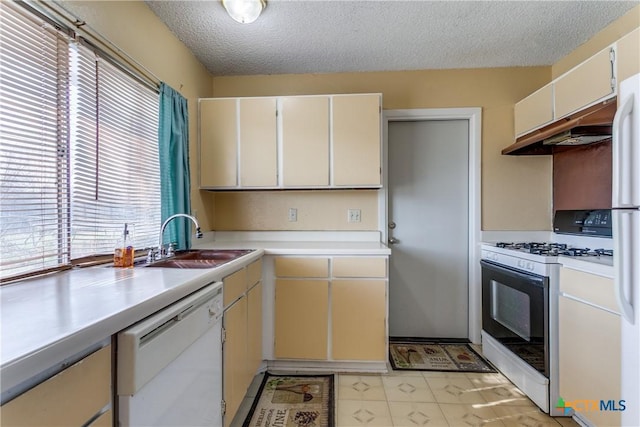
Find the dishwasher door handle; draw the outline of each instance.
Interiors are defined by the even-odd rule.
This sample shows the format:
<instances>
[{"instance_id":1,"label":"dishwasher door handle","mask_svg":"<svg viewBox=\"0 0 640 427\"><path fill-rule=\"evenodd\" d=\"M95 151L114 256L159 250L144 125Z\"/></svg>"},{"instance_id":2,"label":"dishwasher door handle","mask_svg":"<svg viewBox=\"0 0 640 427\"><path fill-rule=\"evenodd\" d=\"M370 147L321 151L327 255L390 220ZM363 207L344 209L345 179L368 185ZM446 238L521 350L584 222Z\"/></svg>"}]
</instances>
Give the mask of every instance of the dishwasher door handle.
<instances>
[{"instance_id":1,"label":"dishwasher door handle","mask_svg":"<svg viewBox=\"0 0 640 427\"><path fill-rule=\"evenodd\" d=\"M221 284L215 283L204 288L153 315L118 334L118 377L117 394L123 396L132 396L216 323L216 319L209 315L210 308L218 303L222 296L222 289Z\"/></svg>"}]
</instances>

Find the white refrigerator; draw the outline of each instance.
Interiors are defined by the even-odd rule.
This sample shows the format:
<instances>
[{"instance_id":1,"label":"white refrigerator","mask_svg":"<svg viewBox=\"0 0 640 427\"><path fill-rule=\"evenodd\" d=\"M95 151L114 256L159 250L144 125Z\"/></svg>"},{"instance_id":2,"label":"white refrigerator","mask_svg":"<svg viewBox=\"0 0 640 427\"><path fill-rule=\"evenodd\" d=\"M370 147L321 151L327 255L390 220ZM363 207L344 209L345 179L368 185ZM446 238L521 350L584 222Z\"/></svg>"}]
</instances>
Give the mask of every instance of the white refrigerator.
<instances>
[{"instance_id":1,"label":"white refrigerator","mask_svg":"<svg viewBox=\"0 0 640 427\"><path fill-rule=\"evenodd\" d=\"M618 108L613 124L613 184L612 199L615 282L616 294L621 314L622 353L621 360L621 380L622 386L621 399L625 400L626 409L622 413L622 426L640 426L640 73L621 82Z\"/></svg>"}]
</instances>

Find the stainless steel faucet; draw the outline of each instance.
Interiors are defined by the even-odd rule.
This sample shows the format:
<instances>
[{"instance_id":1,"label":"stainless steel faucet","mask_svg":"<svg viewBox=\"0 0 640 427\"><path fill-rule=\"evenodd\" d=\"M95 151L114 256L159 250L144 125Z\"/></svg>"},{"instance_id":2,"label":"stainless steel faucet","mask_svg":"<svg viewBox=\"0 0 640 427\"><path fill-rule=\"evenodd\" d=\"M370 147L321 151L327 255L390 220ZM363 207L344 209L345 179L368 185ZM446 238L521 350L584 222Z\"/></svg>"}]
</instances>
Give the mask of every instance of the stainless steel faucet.
<instances>
[{"instance_id":1,"label":"stainless steel faucet","mask_svg":"<svg viewBox=\"0 0 640 427\"><path fill-rule=\"evenodd\" d=\"M176 218L180 217L184 217L189 219L195 224L196 228L196 238L202 238L203 234L201 230L198 222L196 218L192 216L187 214L179 213L180 214L175 214L166 219L163 223L161 227L159 238L158 251L157 257L162 259L163 255L163 237L164 231L169 222Z\"/></svg>"}]
</instances>

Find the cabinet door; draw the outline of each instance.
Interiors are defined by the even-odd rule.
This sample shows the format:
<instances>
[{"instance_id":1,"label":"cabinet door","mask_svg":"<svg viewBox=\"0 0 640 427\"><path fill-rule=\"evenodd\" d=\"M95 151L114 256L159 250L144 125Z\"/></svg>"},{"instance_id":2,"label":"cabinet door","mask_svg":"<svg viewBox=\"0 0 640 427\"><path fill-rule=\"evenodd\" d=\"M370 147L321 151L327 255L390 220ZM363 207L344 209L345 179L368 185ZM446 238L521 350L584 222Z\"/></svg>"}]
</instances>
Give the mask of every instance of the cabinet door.
<instances>
[{"instance_id":1,"label":"cabinet door","mask_svg":"<svg viewBox=\"0 0 640 427\"><path fill-rule=\"evenodd\" d=\"M107 346L97 351L51 378L5 404L1 407L1 420L3 426L83 426L95 415L111 401L111 347Z\"/></svg>"},{"instance_id":2,"label":"cabinet door","mask_svg":"<svg viewBox=\"0 0 640 427\"><path fill-rule=\"evenodd\" d=\"M277 277L317 278L327 278L329 275L329 262L328 258L315 257L311 258L307 257L277 257L275 260L275 272Z\"/></svg>"},{"instance_id":3,"label":"cabinet door","mask_svg":"<svg viewBox=\"0 0 640 427\"><path fill-rule=\"evenodd\" d=\"M235 187L237 183L237 132L236 99L202 99L200 103L200 186L204 188L219 187Z\"/></svg>"},{"instance_id":4,"label":"cabinet door","mask_svg":"<svg viewBox=\"0 0 640 427\"><path fill-rule=\"evenodd\" d=\"M247 270L244 268L228 276L223 279L223 302L225 307L226 307L242 296L247 289Z\"/></svg>"},{"instance_id":5,"label":"cabinet door","mask_svg":"<svg viewBox=\"0 0 640 427\"><path fill-rule=\"evenodd\" d=\"M342 360L386 360L387 351L386 342L386 282L382 280L351 279L353 280L333 280L331 289L332 331L332 352L333 359Z\"/></svg>"},{"instance_id":6,"label":"cabinet door","mask_svg":"<svg viewBox=\"0 0 640 427\"><path fill-rule=\"evenodd\" d=\"M277 147L276 124L276 98L248 98L239 100L240 116L240 187L277 187Z\"/></svg>"},{"instance_id":7,"label":"cabinet door","mask_svg":"<svg viewBox=\"0 0 640 427\"><path fill-rule=\"evenodd\" d=\"M248 374L250 383L260 366L263 359L262 356L262 283L260 282L248 292Z\"/></svg>"},{"instance_id":8,"label":"cabinet door","mask_svg":"<svg viewBox=\"0 0 640 427\"><path fill-rule=\"evenodd\" d=\"M578 110L596 101L609 95L613 95L613 88L611 87L612 75L611 53L609 47L595 55L566 74L558 79L554 84L555 96L555 118L558 119Z\"/></svg>"},{"instance_id":9,"label":"cabinet door","mask_svg":"<svg viewBox=\"0 0 640 427\"><path fill-rule=\"evenodd\" d=\"M633 75L640 72L640 29L636 29L622 38L617 42L617 56L616 60L617 66L617 78L618 84Z\"/></svg>"},{"instance_id":10,"label":"cabinet door","mask_svg":"<svg viewBox=\"0 0 640 427\"><path fill-rule=\"evenodd\" d=\"M315 97L285 97L281 99L282 117L282 138L283 186L288 187L315 186L329 186L329 97L325 96Z\"/></svg>"},{"instance_id":11,"label":"cabinet door","mask_svg":"<svg viewBox=\"0 0 640 427\"><path fill-rule=\"evenodd\" d=\"M380 95L368 95L356 95L334 96L332 100L333 162L333 183L337 186L380 186L381 180Z\"/></svg>"},{"instance_id":12,"label":"cabinet door","mask_svg":"<svg viewBox=\"0 0 640 427\"><path fill-rule=\"evenodd\" d=\"M275 358L326 360L327 356L328 314L328 280L311 280L277 279L275 294Z\"/></svg>"},{"instance_id":13,"label":"cabinet door","mask_svg":"<svg viewBox=\"0 0 640 427\"><path fill-rule=\"evenodd\" d=\"M224 418L224 425L229 427L247 391L247 298L244 297L237 301L228 309L224 313L223 320L225 332L225 341L223 345L223 387L224 399L226 403L226 412Z\"/></svg>"},{"instance_id":14,"label":"cabinet door","mask_svg":"<svg viewBox=\"0 0 640 427\"><path fill-rule=\"evenodd\" d=\"M553 119L553 92L552 85L548 84L542 88L515 104L514 111L514 128L516 137L528 132L552 121Z\"/></svg>"},{"instance_id":15,"label":"cabinet door","mask_svg":"<svg viewBox=\"0 0 640 427\"><path fill-rule=\"evenodd\" d=\"M616 405L620 398L621 382L620 360L621 360L620 320L619 316L565 297L560 297L559 306L559 377L560 395L567 402L578 400L616 400ZM620 415L618 411L580 411L582 416L589 419L594 425L620 425Z\"/></svg>"}]
</instances>

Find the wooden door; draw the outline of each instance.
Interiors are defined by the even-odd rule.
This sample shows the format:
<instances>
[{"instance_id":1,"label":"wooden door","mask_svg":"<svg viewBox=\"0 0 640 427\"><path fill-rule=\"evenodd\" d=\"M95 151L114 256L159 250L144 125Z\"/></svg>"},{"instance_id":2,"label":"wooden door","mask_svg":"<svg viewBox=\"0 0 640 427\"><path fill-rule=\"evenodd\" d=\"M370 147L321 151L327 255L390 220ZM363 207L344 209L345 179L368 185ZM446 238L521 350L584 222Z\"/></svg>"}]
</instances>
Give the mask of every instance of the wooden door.
<instances>
[{"instance_id":1,"label":"wooden door","mask_svg":"<svg viewBox=\"0 0 640 427\"><path fill-rule=\"evenodd\" d=\"M240 187L277 187L277 145L276 122L276 98L250 98L239 100L240 116Z\"/></svg>"},{"instance_id":2,"label":"wooden door","mask_svg":"<svg viewBox=\"0 0 640 427\"><path fill-rule=\"evenodd\" d=\"M338 360L370 360L382 361L386 360L387 351L386 344L386 280L352 279L338 280L334 279L331 284L332 358Z\"/></svg>"},{"instance_id":3,"label":"wooden door","mask_svg":"<svg viewBox=\"0 0 640 427\"><path fill-rule=\"evenodd\" d=\"M337 186L381 186L381 174L380 95L374 94L366 94L364 95L356 95L334 96L332 100L333 161L333 183Z\"/></svg>"},{"instance_id":4,"label":"wooden door","mask_svg":"<svg viewBox=\"0 0 640 427\"><path fill-rule=\"evenodd\" d=\"M328 280L304 279L277 279L275 293L275 358L325 360L327 356L328 318Z\"/></svg>"},{"instance_id":5,"label":"wooden door","mask_svg":"<svg viewBox=\"0 0 640 427\"><path fill-rule=\"evenodd\" d=\"M232 187L237 186L237 128L236 99L202 99L200 103L200 188Z\"/></svg>"},{"instance_id":6,"label":"wooden door","mask_svg":"<svg viewBox=\"0 0 640 427\"><path fill-rule=\"evenodd\" d=\"M283 183L284 187L329 186L329 96L314 96L312 97L282 97L282 143Z\"/></svg>"}]
</instances>

